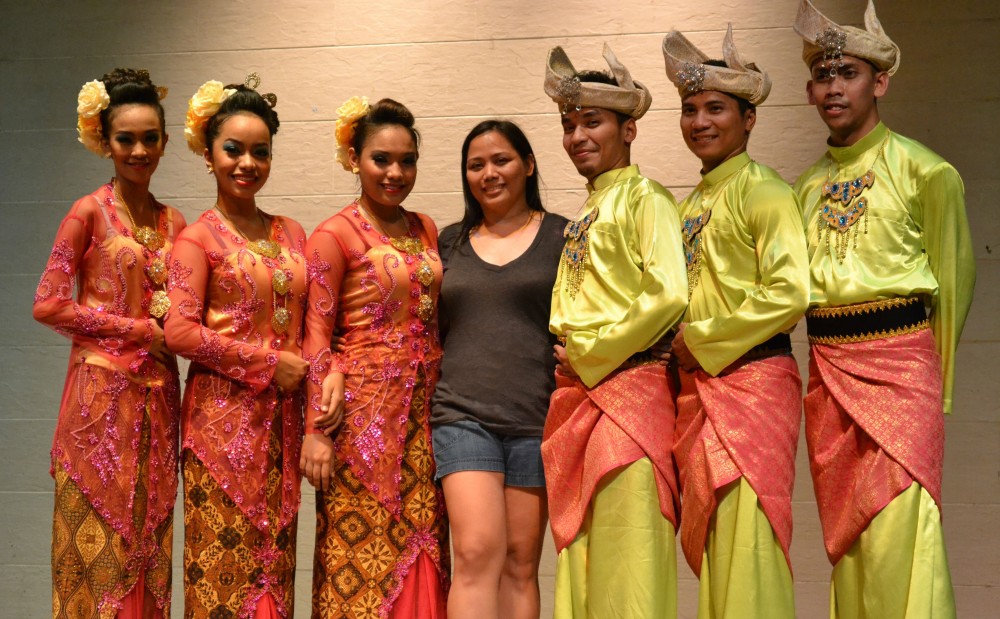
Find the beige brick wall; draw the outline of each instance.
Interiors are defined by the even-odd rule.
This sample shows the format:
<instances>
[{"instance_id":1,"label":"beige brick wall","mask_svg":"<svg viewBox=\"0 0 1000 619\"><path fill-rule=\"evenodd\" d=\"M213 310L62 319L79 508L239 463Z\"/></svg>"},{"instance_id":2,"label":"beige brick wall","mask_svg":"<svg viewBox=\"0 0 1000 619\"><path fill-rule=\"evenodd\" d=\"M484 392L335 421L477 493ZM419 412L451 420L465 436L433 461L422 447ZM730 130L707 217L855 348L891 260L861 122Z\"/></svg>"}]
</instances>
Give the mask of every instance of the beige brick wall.
<instances>
[{"instance_id":1,"label":"beige brick wall","mask_svg":"<svg viewBox=\"0 0 1000 619\"><path fill-rule=\"evenodd\" d=\"M0 0L0 270L0 484L0 593L6 617L45 617L49 604L49 544L52 497L47 458L69 349L62 339L31 321L31 298L59 221L71 203L113 174L108 163L87 153L75 140L74 98L80 85L116 66L144 66L172 93L165 102L172 141L152 185L157 197L180 207L190 219L212 204L213 187L200 162L183 145L182 122L187 99L204 80L240 81L250 70L260 72L263 90L276 92L282 127L276 140L273 174L260 203L265 209L293 216L309 230L355 195L354 178L334 164L332 130L336 107L350 95L392 96L412 107L424 137L418 184L407 205L447 224L461 216L459 149L465 132L481 118L500 115L518 121L534 143L550 209L573 215L585 193L561 148L557 115L541 89L546 49L562 44L578 66L599 66L601 42L606 40L654 95L653 109L640 123L634 158L646 173L684 197L697 180L698 163L685 148L678 129L678 98L664 75L659 48L663 33L677 27L706 50L719 50L727 21L734 21L739 49L770 71L775 87L760 113L750 152L791 180L823 151L824 128L804 99L805 69L799 59L800 43L790 28L796 0L736 0L725 2L626 0L478 0L339 0L196 2L73 2ZM1000 415L998 380L1000 219L993 213L1000 188L998 100L1000 96L1000 3L975 1L882 0L878 6L884 26L903 48L903 63L881 108L890 127L924 142L956 165L965 179L979 278L976 301L959 351L956 414L948 419L944 496L945 526L960 617L1000 617ZM825 613L829 568L823 551L803 443L800 447L794 509L796 528L792 553L800 618L822 617ZM308 616L314 502L307 492L300 527L299 616ZM863 0L816 0L834 20L860 22ZM694 617L696 585L686 565L679 566L681 617ZM549 549L543 564L543 599L550 610L554 559ZM180 570L175 571L175 617L181 617ZM796 356L805 359L801 328L796 337Z\"/></svg>"}]
</instances>

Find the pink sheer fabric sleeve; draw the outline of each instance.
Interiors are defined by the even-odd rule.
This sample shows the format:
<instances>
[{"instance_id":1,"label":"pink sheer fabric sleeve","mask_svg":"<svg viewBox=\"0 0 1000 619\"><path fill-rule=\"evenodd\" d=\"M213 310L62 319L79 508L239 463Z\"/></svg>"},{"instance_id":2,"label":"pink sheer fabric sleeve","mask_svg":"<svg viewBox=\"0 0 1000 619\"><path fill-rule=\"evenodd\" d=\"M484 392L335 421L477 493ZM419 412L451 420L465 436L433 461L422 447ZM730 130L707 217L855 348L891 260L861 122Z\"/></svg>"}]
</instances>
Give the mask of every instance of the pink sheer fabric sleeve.
<instances>
[{"instance_id":1,"label":"pink sheer fabric sleeve","mask_svg":"<svg viewBox=\"0 0 1000 619\"><path fill-rule=\"evenodd\" d=\"M278 359L277 352L266 346L264 340L254 336L238 339L205 326L206 311L205 300L213 269L226 260L219 240L214 234L206 214L177 238L170 262L169 294L172 307L166 318L164 329L168 346L177 354L247 386L255 393L263 391L271 382ZM220 286L254 285L252 281L236 282L238 275L234 270L218 280ZM234 308L234 330L242 308Z\"/></svg>"},{"instance_id":2,"label":"pink sheer fabric sleeve","mask_svg":"<svg viewBox=\"0 0 1000 619\"><path fill-rule=\"evenodd\" d=\"M129 306L124 289L124 276L119 273L120 269L137 268L137 258L122 250L116 255L104 257L101 273L95 275L99 280L94 288L107 291L107 303L78 303L74 295L81 266L88 252L100 251L100 245L108 233L98 197L97 193L79 199L61 223L49 258L34 297L33 314L35 319L87 349L97 353L123 371L138 372L148 355L148 348L153 338L154 327L152 319L134 317L135 311Z\"/></svg>"},{"instance_id":3,"label":"pink sheer fabric sleeve","mask_svg":"<svg viewBox=\"0 0 1000 619\"><path fill-rule=\"evenodd\" d=\"M303 347L303 357L310 365L306 386L305 432L310 433L317 432L313 424L319 413L322 380L335 368L339 368L340 363L331 349L331 339L336 327L339 293L348 264L347 253L339 240L346 234L355 235L352 231L345 229L345 221L336 215L322 223L311 235L306 247L307 266L309 277L309 289L305 323L305 339Z\"/></svg>"}]
</instances>

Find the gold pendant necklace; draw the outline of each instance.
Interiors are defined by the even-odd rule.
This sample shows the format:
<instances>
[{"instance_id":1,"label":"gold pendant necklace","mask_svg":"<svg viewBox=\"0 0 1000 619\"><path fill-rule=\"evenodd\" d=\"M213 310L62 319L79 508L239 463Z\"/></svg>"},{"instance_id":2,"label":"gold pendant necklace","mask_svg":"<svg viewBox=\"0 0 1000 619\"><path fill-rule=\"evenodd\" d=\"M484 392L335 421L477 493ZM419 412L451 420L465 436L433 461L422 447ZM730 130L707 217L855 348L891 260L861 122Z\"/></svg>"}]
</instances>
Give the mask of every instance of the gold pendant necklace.
<instances>
[{"instance_id":1,"label":"gold pendant necklace","mask_svg":"<svg viewBox=\"0 0 1000 619\"><path fill-rule=\"evenodd\" d=\"M598 215L598 207L596 207L579 220L569 221L564 230L565 243L563 250L562 268L564 272L564 286L571 298L575 298L581 286L585 273L585 268L589 258L589 227L596 219Z\"/></svg>"},{"instance_id":2,"label":"gold pendant necklace","mask_svg":"<svg viewBox=\"0 0 1000 619\"><path fill-rule=\"evenodd\" d=\"M287 297L291 290L292 273L280 268L279 264L264 261L265 266L271 271L272 301L272 310L271 325L275 333L281 335L287 333L291 320L291 314L287 307ZM279 243L270 238L271 229L258 208L254 210L268 235L268 239L251 240L227 214L216 204L215 209L246 242L247 249L257 255L273 260L278 259L281 253L281 247Z\"/></svg>"},{"instance_id":3,"label":"gold pendant necklace","mask_svg":"<svg viewBox=\"0 0 1000 619\"><path fill-rule=\"evenodd\" d=\"M421 286L421 290L417 302L415 312L419 319L426 323L433 318L435 306L433 299L429 293L431 285L435 282L435 275L433 269L424 256L425 247L421 240L408 231L405 235L391 237L380 224L378 220L358 198L354 203L363 210L367 219L383 239L388 239L390 246L406 255L404 262L408 265L412 263L414 259L419 259L413 275ZM401 211L397 210L398 217L397 222L401 221L410 227Z\"/></svg>"},{"instance_id":4,"label":"gold pendant necklace","mask_svg":"<svg viewBox=\"0 0 1000 619\"><path fill-rule=\"evenodd\" d=\"M152 259L148 260L144 268L146 275L155 286L160 286L159 290L154 290L150 299L149 312L152 317L160 319L170 310L171 303L166 290L166 284L168 277L168 270L160 251L165 245L165 236L157 230L146 226L137 226L130 207L122 195L119 182L115 179L113 192L114 196L124 207L130 223L133 238L148 251L152 254ZM147 205L151 202L147 191ZM158 219L156 211L154 206L154 218Z\"/></svg>"},{"instance_id":5,"label":"gold pendant necklace","mask_svg":"<svg viewBox=\"0 0 1000 619\"><path fill-rule=\"evenodd\" d=\"M703 248L701 233L711 218L712 210L708 208L696 216L683 219L682 234L686 264L688 284L688 294L689 300L700 280L700 276Z\"/></svg>"},{"instance_id":6,"label":"gold pendant necklace","mask_svg":"<svg viewBox=\"0 0 1000 619\"><path fill-rule=\"evenodd\" d=\"M869 200L862 194L873 186L876 180L875 165L884 154L884 150L890 134L887 133L872 164L864 174L856 178L833 182L833 158L831 157L827 180L821 188L821 199L825 201L818 214L818 242L822 243L825 237L828 247L834 242L834 249L839 262L843 263L850 247L857 248L859 235L862 230L854 225L859 221L863 221L863 235L868 233L868 222ZM831 240L831 236L835 236L835 242Z\"/></svg>"}]
</instances>

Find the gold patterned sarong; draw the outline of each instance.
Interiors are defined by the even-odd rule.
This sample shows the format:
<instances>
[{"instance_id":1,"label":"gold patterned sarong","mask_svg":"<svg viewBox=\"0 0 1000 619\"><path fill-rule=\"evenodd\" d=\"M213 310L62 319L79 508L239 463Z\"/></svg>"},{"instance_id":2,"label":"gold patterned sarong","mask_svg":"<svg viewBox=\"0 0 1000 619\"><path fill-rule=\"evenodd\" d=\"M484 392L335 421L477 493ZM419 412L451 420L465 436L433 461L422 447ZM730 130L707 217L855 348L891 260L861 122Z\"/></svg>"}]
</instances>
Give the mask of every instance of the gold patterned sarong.
<instances>
[{"instance_id":1,"label":"gold patterned sarong","mask_svg":"<svg viewBox=\"0 0 1000 619\"><path fill-rule=\"evenodd\" d=\"M372 619L401 616L418 616L422 619L443 619L450 566L447 519L442 489L434 479L434 462L429 433L426 383L422 372L418 372L401 452L399 491L402 509L398 517L358 479L350 465L341 459L337 460L330 490L317 492L315 561L313 571L313 619Z\"/></svg>"},{"instance_id":2,"label":"gold patterned sarong","mask_svg":"<svg viewBox=\"0 0 1000 619\"><path fill-rule=\"evenodd\" d=\"M279 423L273 423L266 461L265 499L267 531L257 528L192 451L183 451L185 543L184 547L185 619L251 619L265 595L270 594L280 616L292 617L294 598L296 520L280 529L280 516L282 512L282 438Z\"/></svg>"},{"instance_id":3,"label":"gold patterned sarong","mask_svg":"<svg viewBox=\"0 0 1000 619\"><path fill-rule=\"evenodd\" d=\"M577 536L596 487L603 477L614 470L646 457L652 462L661 512L675 527L678 499L677 485L671 452L675 416L671 383L662 365L650 364L614 372L589 391L580 380L556 373L557 389L552 395L541 447L546 479L551 525L557 551L562 551Z\"/></svg>"},{"instance_id":4,"label":"gold patterned sarong","mask_svg":"<svg viewBox=\"0 0 1000 619\"><path fill-rule=\"evenodd\" d=\"M146 532L131 545L98 512L61 465L54 468L56 492L53 523L52 554L53 619L114 618L123 605L123 601L138 584L144 582L146 593L153 598L165 617L170 615L172 532L173 516L171 512L152 532ZM148 492L144 480L149 479L149 415L143 417L137 460L139 465L132 509L133 531L143 531L147 518Z\"/></svg>"},{"instance_id":5,"label":"gold patterned sarong","mask_svg":"<svg viewBox=\"0 0 1000 619\"><path fill-rule=\"evenodd\" d=\"M870 522L889 502L917 480L940 507L944 435L941 368L932 331L925 329L914 333L858 343L811 346L809 387L805 401L805 421L810 463L827 553L831 563L836 564Z\"/></svg>"},{"instance_id":6,"label":"gold patterned sarong","mask_svg":"<svg viewBox=\"0 0 1000 619\"><path fill-rule=\"evenodd\" d=\"M743 476L756 494L787 559L792 535L791 495L794 481L795 459L801 416L801 382L794 358L789 355L779 355L760 360L737 363L715 378L700 369L693 372L680 372L681 390L677 400L678 415L674 449L682 496L680 529L682 548L693 571L699 575L710 519L717 505L716 491Z\"/></svg>"}]
</instances>

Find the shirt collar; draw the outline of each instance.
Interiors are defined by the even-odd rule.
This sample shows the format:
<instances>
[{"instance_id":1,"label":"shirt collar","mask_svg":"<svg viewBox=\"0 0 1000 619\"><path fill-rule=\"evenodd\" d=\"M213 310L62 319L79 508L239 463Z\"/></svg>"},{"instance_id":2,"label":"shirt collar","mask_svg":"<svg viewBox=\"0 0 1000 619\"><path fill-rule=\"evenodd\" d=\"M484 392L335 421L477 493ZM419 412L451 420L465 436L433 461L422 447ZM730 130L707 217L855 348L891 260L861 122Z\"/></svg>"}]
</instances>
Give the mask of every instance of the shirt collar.
<instances>
[{"instance_id":1,"label":"shirt collar","mask_svg":"<svg viewBox=\"0 0 1000 619\"><path fill-rule=\"evenodd\" d=\"M830 146L828 152L833 159L838 162L847 162L854 159L865 152L881 144L888 134L888 128L880 121L869 133L854 144L850 146L840 147Z\"/></svg>"},{"instance_id":2,"label":"shirt collar","mask_svg":"<svg viewBox=\"0 0 1000 619\"><path fill-rule=\"evenodd\" d=\"M749 154L745 151L727 160L722 163L709 172L703 175L703 183L707 185L714 185L724 180L741 169L751 161Z\"/></svg>"},{"instance_id":3,"label":"shirt collar","mask_svg":"<svg viewBox=\"0 0 1000 619\"><path fill-rule=\"evenodd\" d=\"M640 176L639 168L635 163L626 167L614 169L603 173L586 186L589 194L602 190L618 182L635 177Z\"/></svg>"}]
</instances>

